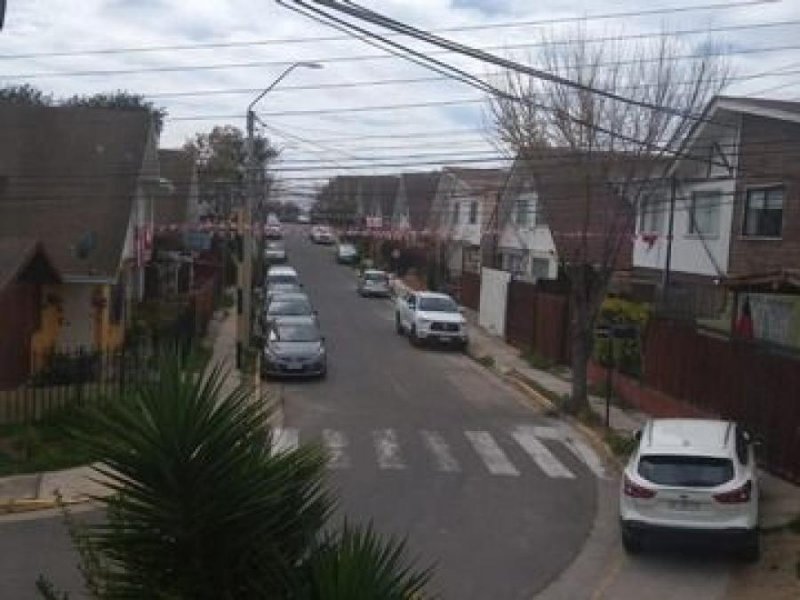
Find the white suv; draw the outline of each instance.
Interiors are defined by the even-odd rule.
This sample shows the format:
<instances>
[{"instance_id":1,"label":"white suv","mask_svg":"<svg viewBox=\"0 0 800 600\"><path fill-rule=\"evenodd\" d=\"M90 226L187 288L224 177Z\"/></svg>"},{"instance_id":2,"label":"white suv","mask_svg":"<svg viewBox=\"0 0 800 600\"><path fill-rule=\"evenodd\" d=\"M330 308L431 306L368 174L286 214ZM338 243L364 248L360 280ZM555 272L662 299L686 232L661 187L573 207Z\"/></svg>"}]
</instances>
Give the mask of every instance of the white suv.
<instances>
[{"instance_id":1,"label":"white suv","mask_svg":"<svg viewBox=\"0 0 800 600\"><path fill-rule=\"evenodd\" d=\"M739 425L729 421L697 419L657 419L649 421L637 435L638 446L624 470L620 494L620 514L623 545L628 552L634 553L640 550L644 536L665 534L686 539L693 537L699 541L719 538L736 545L746 559L754 560L759 556L757 471L751 438Z\"/></svg>"},{"instance_id":2,"label":"white suv","mask_svg":"<svg viewBox=\"0 0 800 600\"><path fill-rule=\"evenodd\" d=\"M424 341L437 342L456 345L462 349L467 346L468 340L466 322L456 302L449 295L431 292L413 292L397 298L395 316L397 334L407 333L412 344L416 345Z\"/></svg>"}]
</instances>

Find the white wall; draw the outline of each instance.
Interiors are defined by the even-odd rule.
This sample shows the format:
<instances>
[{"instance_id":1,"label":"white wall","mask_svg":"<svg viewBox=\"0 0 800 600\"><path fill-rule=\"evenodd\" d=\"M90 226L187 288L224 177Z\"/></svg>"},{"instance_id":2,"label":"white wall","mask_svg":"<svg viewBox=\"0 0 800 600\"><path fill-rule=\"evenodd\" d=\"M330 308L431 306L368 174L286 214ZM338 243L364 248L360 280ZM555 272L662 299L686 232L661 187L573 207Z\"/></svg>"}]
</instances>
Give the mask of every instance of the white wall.
<instances>
[{"instance_id":1,"label":"white wall","mask_svg":"<svg viewBox=\"0 0 800 600\"><path fill-rule=\"evenodd\" d=\"M737 164L738 127L709 126L695 141L696 154L704 160L682 162L676 173L678 181L695 180L679 185L676 196L671 257L671 271L713 277L725 276L728 272L735 186L735 170L733 175L721 166L712 166L709 173L708 156L708 145L715 141L726 151L725 157L735 169ZM637 218L637 235L634 243L633 262L635 267L663 269L666 260L669 213L669 192L666 190L663 205L663 214L655 242L651 244L643 239L640 219ZM719 191L718 234L701 236L690 232L690 211L692 192ZM723 119L724 115L716 113L715 121ZM713 162L720 162L723 157L716 155ZM716 179L696 182L696 179Z\"/></svg>"},{"instance_id":2,"label":"white wall","mask_svg":"<svg viewBox=\"0 0 800 600\"><path fill-rule=\"evenodd\" d=\"M520 196L513 195L508 199L503 199L510 202L509 216L501 231L499 239L499 252L520 252L526 256L525 264L526 277L532 277L531 267L532 263L531 258L548 260L548 278L553 279L557 278L558 268L558 261L556 249L550 228L543 222L537 211L537 195L532 192L527 192ZM523 197L528 203L528 224L517 224L517 199Z\"/></svg>"},{"instance_id":3,"label":"white wall","mask_svg":"<svg viewBox=\"0 0 800 600\"><path fill-rule=\"evenodd\" d=\"M510 273L504 271L486 268L481 269L481 288L479 321L480 325L495 335L504 336L507 298Z\"/></svg>"},{"instance_id":4,"label":"white wall","mask_svg":"<svg viewBox=\"0 0 800 600\"><path fill-rule=\"evenodd\" d=\"M94 310L92 306L92 296L95 285L89 284L73 284L69 283L60 287L63 303L63 323L58 335L57 343L60 349L69 350L84 347L88 348L94 346Z\"/></svg>"}]
</instances>

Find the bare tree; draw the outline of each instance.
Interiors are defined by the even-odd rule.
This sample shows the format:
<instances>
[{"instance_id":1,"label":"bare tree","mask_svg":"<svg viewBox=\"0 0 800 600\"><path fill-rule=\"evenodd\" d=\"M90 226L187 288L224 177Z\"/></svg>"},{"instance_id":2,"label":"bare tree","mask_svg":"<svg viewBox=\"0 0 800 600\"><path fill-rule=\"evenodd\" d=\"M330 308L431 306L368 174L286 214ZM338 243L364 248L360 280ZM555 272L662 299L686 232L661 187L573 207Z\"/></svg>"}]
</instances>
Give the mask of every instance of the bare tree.
<instances>
[{"instance_id":1,"label":"bare tree","mask_svg":"<svg viewBox=\"0 0 800 600\"><path fill-rule=\"evenodd\" d=\"M593 346L595 323L615 270L630 266L636 207L663 200L667 174L689 132L701 119L706 104L723 88L729 74L726 64L709 44L689 49L675 37L665 34L639 42L593 42L580 27L563 39L546 35L532 63L562 79L549 81L510 70L498 78L495 86L504 93L489 98L490 113L498 139L520 157L535 181L539 199L537 209L542 211L551 228L562 267L570 284L572 371L572 392L565 408L574 414L587 408L587 369Z\"/></svg>"}]
</instances>

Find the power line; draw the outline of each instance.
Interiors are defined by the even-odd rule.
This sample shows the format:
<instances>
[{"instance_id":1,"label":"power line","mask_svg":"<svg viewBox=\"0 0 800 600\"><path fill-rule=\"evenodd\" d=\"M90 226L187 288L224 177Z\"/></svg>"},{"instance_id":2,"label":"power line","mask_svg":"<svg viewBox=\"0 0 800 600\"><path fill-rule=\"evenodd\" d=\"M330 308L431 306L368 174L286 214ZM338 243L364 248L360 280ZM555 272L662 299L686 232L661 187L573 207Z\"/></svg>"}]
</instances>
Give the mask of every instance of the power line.
<instances>
[{"instance_id":1,"label":"power line","mask_svg":"<svg viewBox=\"0 0 800 600\"><path fill-rule=\"evenodd\" d=\"M197 50L259 46L268 45L314 43L333 41L352 41L351 36L316 36L310 37L279 38L236 42L219 42L200 44L188 44L76 50L0 55L0 60L23 59L49 57L65 57L89 55L144 53L168 51ZM587 15L582 17L572 17L538 20L495 22L490 24L461 26L431 29L431 31L444 33L509 28L520 28L538 25L615 19L678 13L723 10L763 4L772 0L759 0L695 6L669 7L646 10ZM747 25L724 26L683 32L674 32L678 35L768 27L796 24L797 20ZM400 34L390 34L395 37Z\"/></svg>"}]
</instances>

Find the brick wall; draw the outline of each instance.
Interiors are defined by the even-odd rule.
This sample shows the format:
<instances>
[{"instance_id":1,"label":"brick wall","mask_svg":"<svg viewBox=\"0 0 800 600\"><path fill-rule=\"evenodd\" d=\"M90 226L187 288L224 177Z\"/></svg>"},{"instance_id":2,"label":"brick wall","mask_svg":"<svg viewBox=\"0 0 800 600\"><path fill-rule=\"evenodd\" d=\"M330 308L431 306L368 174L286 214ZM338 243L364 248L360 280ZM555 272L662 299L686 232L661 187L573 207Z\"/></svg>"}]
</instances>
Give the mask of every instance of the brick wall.
<instances>
[{"instance_id":1,"label":"brick wall","mask_svg":"<svg viewBox=\"0 0 800 600\"><path fill-rule=\"evenodd\" d=\"M734 207L731 242L730 275L743 275L774 270L781 268L800 268L800 125L772 119L743 115L740 143L740 173ZM744 214L744 206L748 187L774 184L785 184L782 236L780 240L748 238L741 236Z\"/></svg>"}]
</instances>

